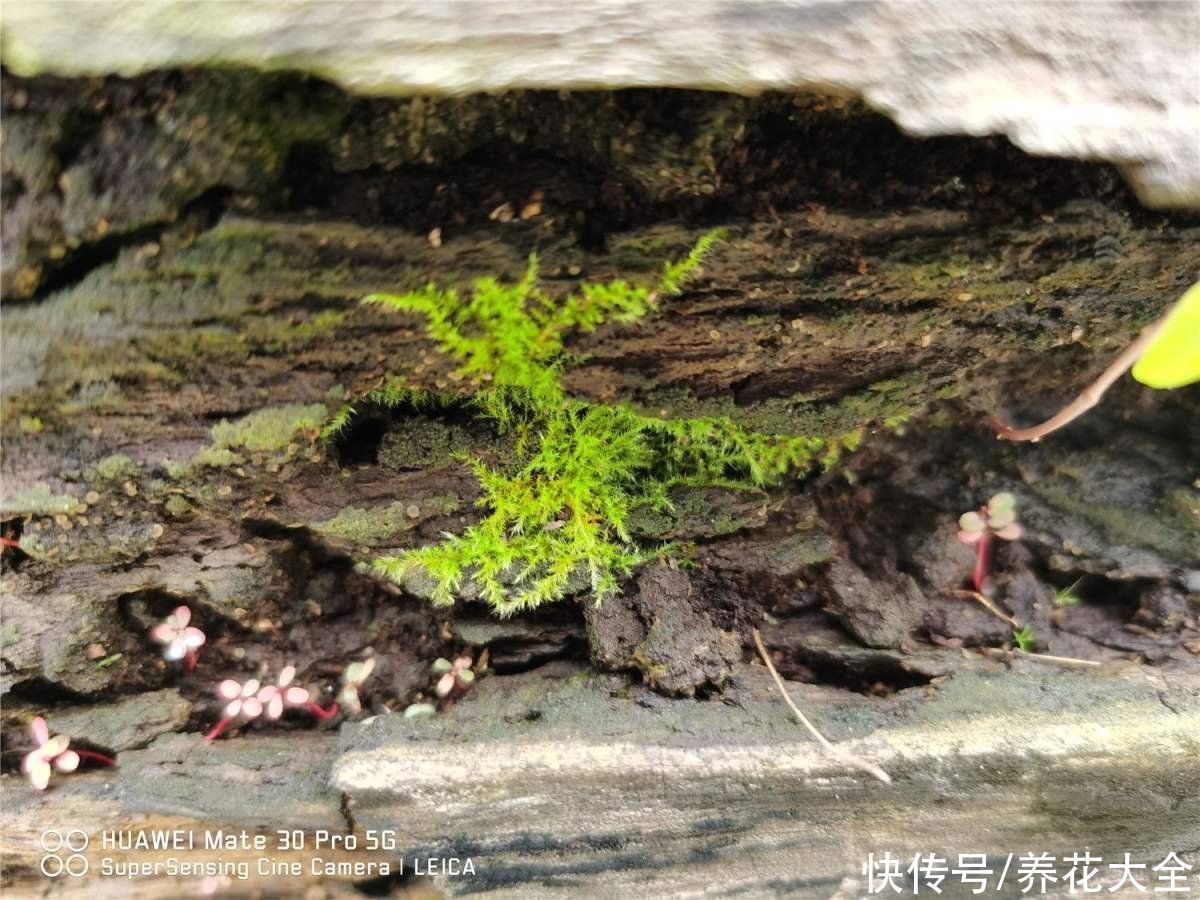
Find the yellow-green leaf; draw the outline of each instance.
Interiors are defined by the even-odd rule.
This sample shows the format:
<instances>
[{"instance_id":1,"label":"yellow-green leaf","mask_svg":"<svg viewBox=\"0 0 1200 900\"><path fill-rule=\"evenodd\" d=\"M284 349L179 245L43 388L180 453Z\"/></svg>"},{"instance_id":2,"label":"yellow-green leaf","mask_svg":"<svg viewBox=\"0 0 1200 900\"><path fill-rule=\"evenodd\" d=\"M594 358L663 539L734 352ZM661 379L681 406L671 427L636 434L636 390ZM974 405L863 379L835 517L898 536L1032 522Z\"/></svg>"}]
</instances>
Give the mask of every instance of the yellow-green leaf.
<instances>
[{"instance_id":1,"label":"yellow-green leaf","mask_svg":"<svg viewBox=\"0 0 1200 900\"><path fill-rule=\"evenodd\" d=\"M1200 381L1200 282L1190 288L1177 303L1161 331L1133 367L1132 376L1140 382L1155 389L1170 389Z\"/></svg>"}]
</instances>

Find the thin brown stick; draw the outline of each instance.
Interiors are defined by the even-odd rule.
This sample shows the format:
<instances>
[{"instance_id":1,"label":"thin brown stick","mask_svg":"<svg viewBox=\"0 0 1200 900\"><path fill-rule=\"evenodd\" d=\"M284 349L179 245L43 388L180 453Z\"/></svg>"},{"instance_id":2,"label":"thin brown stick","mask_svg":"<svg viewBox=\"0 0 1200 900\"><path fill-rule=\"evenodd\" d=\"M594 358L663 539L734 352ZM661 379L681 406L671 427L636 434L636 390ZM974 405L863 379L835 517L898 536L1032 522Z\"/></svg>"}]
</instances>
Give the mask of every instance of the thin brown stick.
<instances>
[{"instance_id":1,"label":"thin brown stick","mask_svg":"<svg viewBox=\"0 0 1200 900\"><path fill-rule=\"evenodd\" d=\"M1066 425L1096 405L1110 386L1130 369L1162 329L1174 308L1174 304L1164 314L1143 329L1136 340L1127 347L1104 371L1100 376L1069 404L1045 422L1029 428L1017 429L996 420L992 423L997 432L998 438L1013 441L1036 441Z\"/></svg>"},{"instance_id":2,"label":"thin brown stick","mask_svg":"<svg viewBox=\"0 0 1200 900\"><path fill-rule=\"evenodd\" d=\"M1005 613L988 598L978 591L954 590L949 593L957 597L974 600L979 603L992 614L1011 626L1015 629L1020 629L1023 625L1014 617Z\"/></svg>"},{"instance_id":3,"label":"thin brown stick","mask_svg":"<svg viewBox=\"0 0 1200 900\"><path fill-rule=\"evenodd\" d=\"M1015 648L1012 652L1027 658L1038 660L1045 662L1068 666L1093 667L1098 667L1103 664L1098 661L1090 660L1046 654L1035 653Z\"/></svg>"},{"instance_id":4,"label":"thin brown stick","mask_svg":"<svg viewBox=\"0 0 1200 900\"><path fill-rule=\"evenodd\" d=\"M771 660L757 628L752 628L752 636L759 654L771 675L785 702L800 722L826 752L850 766L866 772L886 784L891 784L891 778L883 769L876 765L853 755L835 746L822 735L792 700L782 679Z\"/></svg>"}]
</instances>

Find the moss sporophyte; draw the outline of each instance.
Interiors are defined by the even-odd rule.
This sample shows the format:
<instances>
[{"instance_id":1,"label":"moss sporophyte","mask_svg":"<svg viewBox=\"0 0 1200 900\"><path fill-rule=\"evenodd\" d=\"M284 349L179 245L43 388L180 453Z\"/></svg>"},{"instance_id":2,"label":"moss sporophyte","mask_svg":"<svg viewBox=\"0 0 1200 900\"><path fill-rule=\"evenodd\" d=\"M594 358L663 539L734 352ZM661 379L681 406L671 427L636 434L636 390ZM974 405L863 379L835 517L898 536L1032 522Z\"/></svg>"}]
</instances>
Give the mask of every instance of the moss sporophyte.
<instances>
[{"instance_id":1,"label":"moss sporophyte","mask_svg":"<svg viewBox=\"0 0 1200 900\"><path fill-rule=\"evenodd\" d=\"M773 436L750 432L726 417L663 419L646 416L625 405L596 405L566 395L559 375L567 360L563 342L571 334L591 332L604 322L631 322L655 310L663 299L679 294L721 236L715 231L703 236L683 259L667 263L655 285L637 285L621 280L583 285L562 299L551 298L539 285L536 255L519 282L505 285L490 277L474 281L470 297L432 285L404 295L370 295L363 302L401 312L421 314L440 349L459 360L462 375L486 384L470 398L476 412L515 437L515 459L502 470L465 456L483 490L478 505L488 511L481 522L436 544L376 559L374 569L398 584L415 569L432 579L434 603L450 605L468 580L497 613L505 616L561 597L584 575L598 602L618 591L618 582L640 563L675 549L670 545L636 543L627 524L636 507L670 510L672 490L681 486L759 489L778 483L790 470L806 470L823 455L829 460L856 442L858 433L831 440L805 436ZM437 404L437 397L408 389L395 377L365 399L376 406ZM326 427L327 437L345 428L356 412L347 406Z\"/></svg>"}]
</instances>

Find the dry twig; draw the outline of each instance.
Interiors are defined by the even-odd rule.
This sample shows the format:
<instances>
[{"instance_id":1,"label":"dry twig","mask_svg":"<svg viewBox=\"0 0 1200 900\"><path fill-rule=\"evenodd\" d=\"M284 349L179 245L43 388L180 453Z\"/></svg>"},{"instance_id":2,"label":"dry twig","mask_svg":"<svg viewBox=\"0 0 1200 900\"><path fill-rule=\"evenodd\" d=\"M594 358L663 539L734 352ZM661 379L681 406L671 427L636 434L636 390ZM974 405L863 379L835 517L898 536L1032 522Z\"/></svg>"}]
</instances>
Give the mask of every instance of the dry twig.
<instances>
[{"instance_id":1,"label":"dry twig","mask_svg":"<svg viewBox=\"0 0 1200 900\"><path fill-rule=\"evenodd\" d=\"M769 671L785 702L797 718L826 752L848 765L868 773L886 784L891 784L891 777L879 766L855 756L835 746L820 733L793 701L788 693L784 682L771 660L757 628L752 628L752 636L759 654Z\"/></svg>"},{"instance_id":2,"label":"dry twig","mask_svg":"<svg viewBox=\"0 0 1200 900\"><path fill-rule=\"evenodd\" d=\"M1023 429L1015 429L995 419L992 423L1000 439L1015 441L1036 441L1066 425L1096 405L1111 385L1136 363L1138 359L1162 329L1176 305L1172 305L1164 314L1143 329L1136 340L1127 347L1103 372L1100 376L1069 404L1049 419L1038 425Z\"/></svg>"},{"instance_id":3,"label":"dry twig","mask_svg":"<svg viewBox=\"0 0 1200 900\"><path fill-rule=\"evenodd\" d=\"M1026 658L1033 659L1045 662L1068 666L1091 667L1097 667L1103 665L1099 661L1045 654L1035 653L1016 648L1012 652Z\"/></svg>"},{"instance_id":4,"label":"dry twig","mask_svg":"<svg viewBox=\"0 0 1200 900\"><path fill-rule=\"evenodd\" d=\"M1023 625L1012 616L1004 612L987 597L978 591L960 590L952 590L949 594L958 597L975 600L991 613L1015 629L1020 629Z\"/></svg>"}]
</instances>

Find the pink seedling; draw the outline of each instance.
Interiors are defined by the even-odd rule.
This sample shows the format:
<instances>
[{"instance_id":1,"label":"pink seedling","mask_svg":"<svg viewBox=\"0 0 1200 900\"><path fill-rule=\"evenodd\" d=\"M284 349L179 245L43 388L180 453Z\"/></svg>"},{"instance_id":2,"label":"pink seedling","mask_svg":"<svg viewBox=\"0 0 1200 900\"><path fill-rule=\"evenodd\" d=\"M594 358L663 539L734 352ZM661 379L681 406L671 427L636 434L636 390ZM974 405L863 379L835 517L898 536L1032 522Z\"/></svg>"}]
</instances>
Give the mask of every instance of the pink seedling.
<instances>
[{"instance_id":1,"label":"pink seedling","mask_svg":"<svg viewBox=\"0 0 1200 900\"><path fill-rule=\"evenodd\" d=\"M198 649L206 643L206 636L202 630L189 624L192 611L186 606L179 606L160 624L151 629L150 636L156 642L164 645L163 655L166 660L171 662L186 659L188 672L195 668Z\"/></svg>"},{"instance_id":2,"label":"pink seedling","mask_svg":"<svg viewBox=\"0 0 1200 900\"><path fill-rule=\"evenodd\" d=\"M437 658L432 667L435 674L442 675L435 687L435 693L438 698L445 698L456 688L463 692L473 684L476 675L471 668L474 659L468 654L463 654L452 663L444 658Z\"/></svg>"},{"instance_id":3,"label":"pink seedling","mask_svg":"<svg viewBox=\"0 0 1200 900\"><path fill-rule=\"evenodd\" d=\"M973 584L976 592L981 592L988 573L990 561L990 544L993 537L1010 541L1019 539L1023 533L1020 525L1016 523L1015 498L1011 493L1003 492L995 495L978 511L967 512L959 518L958 540L966 544L974 544L976 548L976 561L973 573Z\"/></svg>"},{"instance_id":4,"label":"pink seedling","mask_svg":"<svg viewBox=\"0 0 1200 900\"><path fill-rule=\"evenodd\" d=\"M50 739L48 725L43 717L34 717L31 723L31 733L37 746L23 759L22 768L36 790L46 790L53 770L67 773L75 771L85 758L107 766L115 766L115 760L108 756L90 751L69 749L70 737L61 734Z\"/></svg>"},{"instance_id":5,"label":"pink seedling","mask_svg":"<svg viewBox=\"0 0 1200 900\"><path fill-rule=\"evenodd\" d=\"M203 737L207 741L215 740L230 723L239 717L248 722L260 716L263 711L263 704L258 698L261 683L256 679L251 679L242 684L230 678L221 682L214 691L218 696L228 701L224 708L222 717L210 732Z\"/></svg>"},{"instance_id":6,"label":"pink seedling","mask_svg":"<svg viewBox=\"0 0 1200 900\"><path fill-rule=\"evenodd\" d=\"M280 718L285 708L292 707L304 708L322 721L330 718L339 711L336 702L327 710L320 707L311 699L308 691L302 688L291 686L296 671L294 666L289 665L282 670L276 684L263 686L256 697L262 703L267 717L273 719Z\"/></svg>"},{"instance_id":7,"label":"pink seedling","mask_svg":"<svg viewBox=\"0 0 1200 900\"><path fill-rule=\"evenodd\" d=\"M218 723L203 737L207 741L215 740L232 721L239 719L248 722L265 714L268 718L279 719L286 707L302 707L321 720L325 720L337 714L339 708L335 702L329 709L323 709L312 700L307 690L291 685L296 669L292 666L286 666L275 684L261 685L259 679L251 679L243 683L230 679L223 681L216 688L217 695L228 702Z\"/></svg>"}]
</instances>

